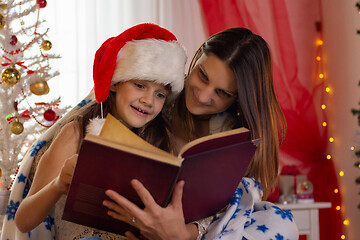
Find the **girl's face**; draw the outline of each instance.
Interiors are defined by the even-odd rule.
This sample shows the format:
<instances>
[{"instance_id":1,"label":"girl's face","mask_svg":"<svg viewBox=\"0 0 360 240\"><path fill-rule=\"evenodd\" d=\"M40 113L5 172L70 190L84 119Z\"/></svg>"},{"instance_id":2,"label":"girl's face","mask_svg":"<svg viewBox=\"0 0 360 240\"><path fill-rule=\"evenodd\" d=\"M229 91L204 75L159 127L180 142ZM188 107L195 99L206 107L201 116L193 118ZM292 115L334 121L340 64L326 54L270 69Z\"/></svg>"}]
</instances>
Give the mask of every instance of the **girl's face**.
<instances>
[{"instance_id":1,"label":"girl's face","mask_svg":"<svg viewBox=\"0 0 360 240\"><path fill-rule=\"evenodd\" d=\"M111 90L116 92L116 108L113 114L117 119L121 119L129 128L139 128L143 126L147 123L155 118L161 111L169 91L164 85L156 83L151 81L145 80L129 80L131 81L121 82L115 85L111 86Z\"/></svg>"},{"instance_id":2,"label":"girl's face","mask_svg":"<svg viewBox=\"0 0 360 240\"><path fill-rule=\"evenodd\" d=\"M207 115L219 113L224 111L233 104L237 97L237 86L234 73L225 63L216 56L212 54L207 55L203 54L197 62L195 67L188 78L185 83L185 96L187 109L194 115Z\"/></svg>"}]
</instances>

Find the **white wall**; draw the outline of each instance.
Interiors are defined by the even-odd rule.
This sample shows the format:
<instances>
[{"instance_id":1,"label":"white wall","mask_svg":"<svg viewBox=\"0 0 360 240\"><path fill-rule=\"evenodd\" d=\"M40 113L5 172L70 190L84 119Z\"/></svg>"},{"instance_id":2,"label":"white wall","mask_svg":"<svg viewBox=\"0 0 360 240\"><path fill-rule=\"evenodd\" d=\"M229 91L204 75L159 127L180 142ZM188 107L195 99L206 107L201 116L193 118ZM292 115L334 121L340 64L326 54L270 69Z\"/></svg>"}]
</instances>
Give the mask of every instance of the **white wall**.
<instances>
[{"instance_id":1,"label":"white wall","mask_svg":"<svg viewBox=\"0 0 360 240\"><path fill-rule=\"evenodd\" d=\"M357 118L350 113L352 108L359 108L360 94L360 87L358 83L360 79L360 35L355 33L360 27L360 17L355 6L356 0L350 1L322 0L324 40L325 68L327 72L327 79L333 90L328 99L329 134L334 137L335 141L328 146L334 160L337 172L342 170L345 173L343 177L338 176L343 202L342 211L345 218L349 219L349 225L343 227L346 233L346 239L351 240L357 240L360 236L360 209L356 208L360 201L360 186L355 184L356 177L360 176L360 169L353 167L356 159L353 151L349 150L351 146L356 146L360 147L360 137L356 137L356 133L360 128L357 124Z\"/></svg>"}]
</instances>

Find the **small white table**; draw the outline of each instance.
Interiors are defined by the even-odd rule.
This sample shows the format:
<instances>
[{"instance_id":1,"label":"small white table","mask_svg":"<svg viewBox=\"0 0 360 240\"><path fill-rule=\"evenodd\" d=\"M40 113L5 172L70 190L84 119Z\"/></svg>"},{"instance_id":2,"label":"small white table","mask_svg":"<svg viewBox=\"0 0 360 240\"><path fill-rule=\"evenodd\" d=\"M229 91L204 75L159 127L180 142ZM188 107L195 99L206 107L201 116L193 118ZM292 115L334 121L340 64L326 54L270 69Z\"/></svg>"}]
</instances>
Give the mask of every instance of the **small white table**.
<instances>
[{"instance_id":1,"label":"small white table","mask_svg":"<svg viewBox=\"0 0 360 240\"><path fill-rule=\"evenodd\" d=\"M319 209L326 208L331 208L331 202L315 202L313 203L307 203L285 204L275 204L279 207L283 209L291 209L293 216L298 227L299 233L301 235L306 235L308 240L320 240L319 225Z\"/></svg>"}]
</instances>

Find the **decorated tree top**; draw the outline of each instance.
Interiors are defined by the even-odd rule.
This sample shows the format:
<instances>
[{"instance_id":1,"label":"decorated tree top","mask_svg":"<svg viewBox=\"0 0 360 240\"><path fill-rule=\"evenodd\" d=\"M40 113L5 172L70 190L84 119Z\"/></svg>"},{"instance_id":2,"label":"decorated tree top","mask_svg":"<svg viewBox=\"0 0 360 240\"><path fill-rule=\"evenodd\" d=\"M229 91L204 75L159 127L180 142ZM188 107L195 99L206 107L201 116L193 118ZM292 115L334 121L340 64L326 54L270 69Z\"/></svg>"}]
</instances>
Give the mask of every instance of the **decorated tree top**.
<instances>
[{"instance_id":1,"label":"decorated tree top","mask_svg":"<svg viewBox=\"0 0 360 240\"><path fill-rule=\"evenodd\" d=\"M56 71L51 72L50 61L59 58L59 56L51 53L52 43L47 38L48 28L43 27L44 21L40 20L40 13L47 3L46 0L10 0L0 2L0 70L1 74L0 89L0 164L2 189L9 188L11 183L11 176L15 173L22 158L29 145L44 131L56 122L56 121L66 110L59 107L60 98L47 102L42 101L36 102L36 97L48 94L50 89L46 81L60 74Z\"/></svg>"}]
</instances>

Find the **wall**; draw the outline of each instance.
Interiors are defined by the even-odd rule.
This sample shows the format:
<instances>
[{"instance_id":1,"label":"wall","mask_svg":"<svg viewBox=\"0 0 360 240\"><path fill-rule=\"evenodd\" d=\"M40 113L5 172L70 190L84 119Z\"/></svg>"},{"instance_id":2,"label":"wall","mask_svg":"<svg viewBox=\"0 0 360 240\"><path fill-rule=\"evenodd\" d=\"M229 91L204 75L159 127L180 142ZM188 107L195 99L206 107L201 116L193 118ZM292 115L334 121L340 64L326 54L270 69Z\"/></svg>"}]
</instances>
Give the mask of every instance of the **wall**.
<instances>
[{"instance_id":1,"label":"wall","mask_svg":"<svg viewBox=\"0 0 360 240\"><path fill-rule=\"evenodd\" d=\"M358 83L360 79L360 35L355 33L360 27L360 17L355 6L356 1L348 1L322 0L323 26L323 30L326 77L332 90L328 98L327 107L329 122L329 135L334 137L334 142L330 144L328 149L332 156L338 172L342 170L345 173L343 177L339 177L340 190L343 200L343 205L341 210L345 218L349 219L349 225L344 227L346 233L346 239L354 240L359 239L360 233L359 223L360 221L360 210L356 206L360 203L359 186L355 184L355 178L360 175L360 169L355 168L354 165L356 158L353 151L350 150L350 146L360 146L360 136L356 137L356 131L360 131L360 127L357 124L357 118L350 113L352 108L359 108L360 94L360 87Z\"/></svg>"}]
</instances>

